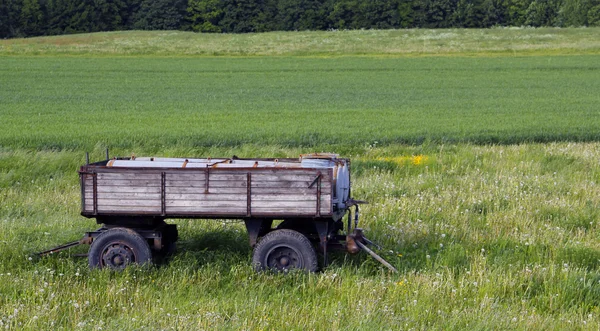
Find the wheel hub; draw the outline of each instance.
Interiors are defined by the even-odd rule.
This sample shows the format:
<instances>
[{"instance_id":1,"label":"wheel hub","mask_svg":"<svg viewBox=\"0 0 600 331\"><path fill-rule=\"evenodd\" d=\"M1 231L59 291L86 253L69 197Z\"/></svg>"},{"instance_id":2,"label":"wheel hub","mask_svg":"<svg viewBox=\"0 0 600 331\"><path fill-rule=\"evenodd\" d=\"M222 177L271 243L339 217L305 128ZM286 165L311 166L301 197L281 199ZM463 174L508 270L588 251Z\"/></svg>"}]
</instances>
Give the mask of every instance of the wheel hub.
<instances>
[{"instance_id":1,"label":"wheel hub","mask_svg":"<svg viewBox=\"0 0 600 331\"><path fill-rule=\"evenodd\" d=\"M131 248L121 243L115 243L107 246L103 252L102 259L103 265L115 269L122 269L131 263L135 262L135 256Z\"/></svg>"},{"instance_id":2,"label":"wheel hub","mask_svg":"<svg viewBox=\"0 0 600 331\"><path fill-rule=\"evenodd\" d=\"M276 246L269 251L266 255L266 261L265 265L269 268L275 270L281 271L285 271L296 268L301 269L303 268L303 264L302 260L301 255L298 251L291 247L287 246Z\"/></svg>"}]
</instances>

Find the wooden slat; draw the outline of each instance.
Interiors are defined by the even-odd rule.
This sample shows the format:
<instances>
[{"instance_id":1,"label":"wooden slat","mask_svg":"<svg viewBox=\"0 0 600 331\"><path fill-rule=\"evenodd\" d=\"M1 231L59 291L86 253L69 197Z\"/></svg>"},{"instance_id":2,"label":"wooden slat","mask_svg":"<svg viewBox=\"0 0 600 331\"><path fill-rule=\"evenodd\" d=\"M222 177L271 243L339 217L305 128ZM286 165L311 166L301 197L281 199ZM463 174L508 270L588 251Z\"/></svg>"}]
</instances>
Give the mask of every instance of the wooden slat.
<instances>
[{"instance_id":1,"label":"wooden slat","mask_svg":"<svg viewBox=\"0 0 600 331\"><path fill-rule=\"evenodd\" d=\"M203 193L197 193L193 194L166 194L166 200L177 200L200 201L246 201L248 195L244 194L217 194L211 193L207 194ZM251 194L251 202L258 201L311 201L316 202L316 195L312 194L296 194L292 195L272 194ZM331 196L325 195L321 197L322 203L329 203Z\"/></svg>"},{"instance_id":2,"label":"wooden slat","mask_svg":"<svg viewBox=\"0 0 600 331\"><path fill-rule=\"evenodd\" d=\"M116 199L112 199L102 198L98 197L98 206L136 206L140 207L151 206L160 206L161 202L160 199L150 200L139 200L141 199L136 200Z\"/></svg>"},{"instance_id":3,"label":"wooden slat","mask_svg":"<svg viewBox=\"0 0 600 331\"><path fill-rule=\"evenodd\" d=\"M256 201L264 201L268 202L270 201L274 202L279 201L296 201L300 202L311 201L316 204L317 196L313 194L309 195L295 194L283 195L285 194L252 194L251 198L253 206ZM322 203L328 203L332 197L330 195L322 195L321 198Z\"/></svg>"},{"instance_id":4,"label":"wooden slat","mask_svg":"<svg viewBox=\"0 0 600 331\"><path fill-rule=\"evenodd\" d=\"M246 214L246 206L228 207L219 207L218 209L213 206L197 205L195 206L166 206L167 217L170 214L184 213L193 215L194 213L201 214L209 214L214 215L238 213L241 218ZM252 215L271 215L275 214L288 215L315 215L315 207L307 208L274 207L272 206L267 208L261 207L252 207ZM117 212L122 211L146 213L152 212L160 214L160 206L151 207L147 206L118 206L98 205L99 212ZM328 207L321 207L321 215L329 215L330 212ZM91 203L85 206L85 212L93 212L93 207Z\"/></svg>"},{"instance_id":5,"label":"wooden slat","mask_svg":"<svg viewBox=\"0 0 600 331\"><path fill-rule=\"evenodd\" d=\"M160 193L160 186L141 187L131 186L102 186L97 188L98 193ZM86 187L85 192L88 193L92 193L93 189L91 185Z\"/></svg>"},{"instance_id":6,"label":"wooden slat","mask_svg":"<svg viewBox=\"0 0 600 331\"><path fill-rule=\"evenodd\" d=\"M224 214L236 214L242 217L246 214L246 207L245 205L242 207L221 207L216 211L214 207L200 206L195 206L191 207L187 206L167 206L166 209L167 215L169 214L184 213L188 214L192 213L205 214L217 215Z\"/></svg>"},{"instance_id":7,"label":"wooden slat","mask_svg":"<svg viewBox=\"0 0 600 331\"><path fill-rule=\"evenodd\" d=\"M149 179L133 180L108 180L106 179L102 180L98 179L98 186L134 186L138 187L161 186L160 176L156 179L150 180Z\"/></svg>"},{"instance_id":8,"label":"wooden slat","mask_svg":"<svg viewBox=\"0 0 600 331\"><path fill-rule=\"evenodd\" d=\"M254 207L252 210L252 214L255 215L277 214L286 215L315 215L316 208L301 208L279 207L274 207L264 208ZM322 210L321 215L326 215Z\"/></svg>"},{"instance_id":9,"label":"wooden slat","mask_svg":"<svg viewBox=\"0 0 600 331\"><path fill-rule=\"evenodd\" d=\"M252 211L255 208L276 208L280 207L299 208L312 208L316 212L316 201L252 201Z\"/></svg>"},{"instance_id":10,"label":"wooden slat","mask_svg":"<svg viewBox=\"0 0 600 331\"><path fill-rule=\"evenodd\" d=\"M160 174L153 174L140 172L138 173L98 173L98 180L111 180L109 181L116 180L151 180L160 179Z\"/></svg>"},{"instance_id":11,"label":"wooden slat","mask_svg":"<svg viewBox=\"0 0 600 331\"><path fill-rule=\"evenodd\" d=\"M252 187L252 194L265 194L292 195L311 195L316 196L316 188L277 188Z\"/></svg>"},{"instance_id":12,"label":"wooden slat","mask_svg":"<svg viewBox=\"0 0 600 331\"><path fill-rule=\"evenodd\" d=\"M247 197L244 191L244 194L213 194L211 193L207 194L203 193L187 194L167 194L166 197L167 201L171 200L175 201L179 200L188 201L246 201Z\"/></svg>"},{"instance_id":13,"label":"wooden slat","mask_svg":"<svg viewBox=\"0 0 600 331\"><path fill-rule=\"evenodd\" d=\"M311 185L312 181L301 181L297 182L291 181L254 181L254 178L251 184L252 189L261 187L268 188L307 188ZM323 181L322 184L322 189L327 189L331 187L331 183ZM311 189L316 189L314 185Z\"/></svg>"},{"instance_id":14,"label":"wooden slat","mask_svg":"<svg viewBox=\"0 0 600 331\"><path fill-rule=\"evenodd\" d=\"M258 194L303 194L316 195L316 188L299 187L285 188L252 187L252 192ZM206 190L204 186L185 187L177 186L167 186L166 189L167 194L203 193ZM216 187L211 185L209 189L210 194L214 193L219 194L223 193L234 194L239 193L246 194L246 187ZM322 189L322 194L330 194L330 189Z\"/></svg>"},{"instance_id":15,"label":"wooden slat","mask_svg":"<svg viewBox=\"0 0 600 331\"><path fill-rule=\"evenodd\" d=\"M167 177L166 184L167 187L205 187L205 181L198 181L194 180L186 181L172 180ZM209 183L209 188L218 187L246 187L246 181L213 181L210 178Z\"/></svg>"},{"instance_id":16,"label":"wooden slat","mask_svg":"<svg viewBox=\"0 0 600 331\"><path fill-rule=\"evenodd\" d=\"M202 187L171 187L167 186L166 191L167 195L172 194L204 194L205 190L204 186ZM246 191L247 191L245 187L222 187L224 188L216 187L210 187L209 194L242 194L246 195Z\"/></svg>"},{"instance_id":17,"label":"wooden slat","mask_svg":"<svg viewBox=\"0 0 600 331\"><path fill-rule=\"evenodd\" d=\"M203 202L184 200L166 200L166 207L192 207L199 206L208 207L212 207L214 212L218 212L220 207L239 207L241 206L246 207L246 200L240 201L203 201Z\"/></svg>"},{"instance_id":18,"label":"wooden slat","mask_svg":"<svg viewBox=\"0 0 600 331\"><path fill-rule=\"evenodd\" d=\"M151 213L160 214L161 209L160 202L159 205L155 207L145 206L139 207L141 206L120 206L98 205L98 212L120 212L118 211L127 212L137 212L146 214Z\"/></svg>"},{"instance_id":19,"label":"wooden slat","mask_svg":"<svg viewBox=\"0 0 600 331\"><path fill-rule=\"evenodd\" d=\"M307 182L311 183L316 178L317 174L275 174L271 175L263 174L252 174L253 181L260 182L286 181L300 181ZM325 178L322 178L323 181L326 181Z\"/></svg>"},{"instance_id":20,"label":"wooden slat","mask_svg":"<svg viewBox=\"0 0 600 331\"><path fill-rule=\"evenodd\" d=\"M126 193L122 192L117 193L109 192L98 192L98 198L100 199L107 198L111 199L132 200L150 200L154 199L155 200L161 198L160 192L154 193L149 193L143 192L141 193L137 192L133 193L127 192ZM85 192L85 199L93 199L93 192Z\"/></svg>"}]
</instances>

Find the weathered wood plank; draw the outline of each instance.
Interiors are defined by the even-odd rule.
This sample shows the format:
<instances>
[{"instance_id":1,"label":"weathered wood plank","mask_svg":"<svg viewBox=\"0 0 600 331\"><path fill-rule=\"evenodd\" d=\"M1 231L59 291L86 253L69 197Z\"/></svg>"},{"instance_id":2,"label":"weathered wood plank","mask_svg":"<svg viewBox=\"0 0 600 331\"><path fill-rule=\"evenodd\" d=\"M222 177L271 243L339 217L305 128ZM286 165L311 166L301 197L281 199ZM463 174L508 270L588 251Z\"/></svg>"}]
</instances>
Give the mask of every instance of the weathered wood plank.
<instances>
[{"instance_id":1,"label":"weathered wood plank","mask_svg":"<svg viewBox=\"0 0 600 331\"><path fill-rule=\"evenodd\" d=\"M175 194L205 194L205 186L199 187L172 187L166 186L166 195ZM209 187L209 194L247 194L247 188L245 187Z\"/></svg>"},{"instance_id":2,"label":"weathered wood plank","mask_svg":"<svg viewBox=\"0 0 600 331\"><path fill-rule=\"evenodd\" d=\"M312 180L310 181L301 181L297 182L293 181L259 181L252 178L251 183L251 188L308 188L312 184ZM331 183L323 181L321 184L322 190L331 188ZM312 185L311 189L316 189L316 185Z\"/></svg>"},{"instance_id":3,"label":"weathered wood plank","mask_svg":"<svg viewBox=\"0 0 600 331\"><path fill-rule=\"evenodd\" d=\"M226 207L242 207L246 208L246 201L206 201L198 202L200 201L178 200L166 200L166 207L193 207L197 206L210 207L215 211L219 211L219 208Z\"/></svg>"},{"instance_id":4,"label":"weathered wood plank","mask_svg":"<svg viewBox=\"0 0 600 331\"><path fill-rule=\"evenodd\" d=\"M151 180L160 179L160 174L152 174L141 172L136 173L98 173L97 176L98 180L111 180L109 181L116 180Z\"/></svg>"},{"instance_id":5,"label":"weathered wood plank","mask_svg":"<svg viewBox=\"0 0 600 331\"><path fill-rule=\"evenodd\" d=\"M130 192L125 193L123 192L98 192L98 199L105 198L127 200L160 200L161 196L160 192L155 193L137 192L130 193ZM93 199L93 192L85 192L85 199Z\"/></svg>"},{"instance_id":6,"label":"weathered wood plank","mask_svg":"<svg viewBox=\"0 0 600 331\"><path fill-rule=\"evenodd\" d=\"M280 207L299 208L313 208L313 210L316 210L316 201L252 201L252 209L257 208L276 208Z\"/></svg>"},{"instance_id":7,"label":"weathered wood plank","mask_svg":"<svg viewBox=\"0 0 600 331\"><path fill-rule=\"evenodd\" d=\"M271 188L263 187L252 187L252 193L261 194L303 194L316 195L316 187L311 188L303 187L281 188L275 187ZM198 193L204 193L205 187L204 185L191 187L175 186L166 185L166 194L173 194ZM209 188L209 194L215 193L219 194L224 193L231 194L235 194L239 193L246 194L247 190L245 186L233 187L219 187L210 185ZM326 195L331 193L329 189L322 189L322 194Z\"/></svg>"},{"instance_id":8,"label":"weathered wood plank","mask_svg":"<svg viewBox=\"0 0 600 331\"><path fill-rule=\"evenodd\" d=\"M247 201L247 196L245 192L238 194L221 194L211 193L207 194L203 193L174 194L167 194L165 198L168 202L170 200L177 201L175 200L194 201L200 202L203 201Z\"/></svg>"},{"instance_id":9,"label":"weathered wood plank","mask_svg":"<svg viewBox=\"0 0 600 331\"><path fill-rule=\"evenodd\" d=\"M167 194L165 199L170 200L205 201L247 201L247 195L245 192L238 194L219 194L211 193L207 194L203 193L173 194ZM258 201L297 201L301 202L306 201L311 201L316 203L317 197L313 194L299 194L291 195L269 194L251 194L251 202ZM321 198L321 203L330 203L331 195L323 195Z\"/></svg>"},{"instance_id":10,"label":"weathered wood plank","mask_svg":"<svg viewBox=\"0 0 600 331\"><path fill-rule=\"evenodd\" d=\"M138 212L141 214L157 214L157 215L161 213L161 206L156 207L144 206L110 206L106 205L100 206L99 204L98 208L98 212Z\"/></svg>"},{"instance_id":11,"label":"weathered wood plank","mask_svg":"<svg viewBox=\"0 0 600 331\"><path fill-rule=\"evenodd\" d=\"M213 207L200 206L188 207L170 206L166 206L166 214L175 214L179 213L192 214L196 213L199 214L222 215L224 214L229 215L236 215L239 217L244 217L246 214L246 207L222 207L217 210Z\"/></svg>"},{"instance_id":12,"label":"weathered wood plank","mask_svg":"<svg viewBox=\"0 0 600 331\"><path fill-rule=\"evenodd\" d=\"M129 186L102 186L97 188L97 193L160 193L160 187L154 186L147 187L141 186L143 187ZM93 193L93 187L90 183L90 185L86 186L85 191L87 193Z\"/></svg>"},{"instance_id":13,"label":"weathered wood plank","mask_svg":"<svg viewBox=\"0 0 600 331\"><path fill-rule=\"evenodd\" d=\"M297 181L307 182L311 183L318 176L315 174L274 174L270 175L264 174L256 174L252 173L252 181L262 182L284 181L288 181L292 182ZM321 181L328 181L323 176Z\"/></svg>"},{"instance_id":14,"label":"weathered wood plank","mask_svg":"<svg viewBox=\"0 0 600 331\"><path fill-rule=\"evenodd\" d=\"M311 216L316 214L316 208L301 208L297 207L295 208L285 207L281 207L259 208L252 208L252 215L287 215L291 216L298 215L311 215ZM321 214L326 215L322 210Z\"/></svg>"},{"instance_id":15,"label":"weathered wood plank","mask_svg":"<svg viewBox=\"0 0 600 331\"><path fill-rule=\"evenodd\" d=\"M98 206L135 206L139 207L154 206L161 206L161 199L149 200L144 200L138 199L132 200L122 199L118 199L98 198L97 202Z\"/></svg>"},{"instance_id":16,"label":"weathered wood plank","mask_svg":"<svg viewBox=\"0 0 600 331\"><path fill-rule=\"evenodd\" d=\"M199 214L209 214L213 215L228 214L239 214L239 217L244 217L246 214L246 206L224 206L218 207L202 205L194 206L166 206L167 215L179 213L190 214L198 213ZM252 215L269 215L273 216L286 215L315 215L316 211L315 207L306 208L294 207L271 207L266 208L264 207L256 207L252 208ZM148 214L160 214L161 210L160 206L124 206L120 205L118 206L98 205L98 212L138 212ZM329 215L329 207L321 207L321 216ZM93 212L93 206L90 204L86 204L84 211L89 213Z\"/></svg>"},{"instance_id":17,"label":"weathered wood plank","mask_svg":"<svg viewBox=\"0 0 600 331\"><path fill-rule=\"evenodd\" d=\"M167 176L166 183L166 187L205 187L205 181L193 181L195 180L186 181L170 180ZM245 188L247 184L245 180L243 181L213 181L209 179L209 188L216 187L243 187Z\"/></svg>"},{"instance_id":18,"label":"weathered wood plank","mask_svg":"<svg viewBox=\"0 0 600 331\"><path fill-rule=\"evenodd\" d=\"M135 186L139 187L160 186L161 184L161 180L159 176L157 179L150 180L148 179L144 179L136 180L138 179L126 180L108 180L106 179L102 180L98 179L97 184L99 186Z\"/></svg>"},{"instance_id":19,"label":"weathered wood plank","mask_svg":"<svg viewBox=\"0 0 600 331\"><path fill-rule=\"evenodd\" d=\"M209 181L245 181L247 177L247 173L241 171L236 174L222 174L209 171ZM207 177L204 171L201 172L197 172L193 174L181 173L166 173L166 178L172 180L203 180Z\"/></svg>"}]
</instances>

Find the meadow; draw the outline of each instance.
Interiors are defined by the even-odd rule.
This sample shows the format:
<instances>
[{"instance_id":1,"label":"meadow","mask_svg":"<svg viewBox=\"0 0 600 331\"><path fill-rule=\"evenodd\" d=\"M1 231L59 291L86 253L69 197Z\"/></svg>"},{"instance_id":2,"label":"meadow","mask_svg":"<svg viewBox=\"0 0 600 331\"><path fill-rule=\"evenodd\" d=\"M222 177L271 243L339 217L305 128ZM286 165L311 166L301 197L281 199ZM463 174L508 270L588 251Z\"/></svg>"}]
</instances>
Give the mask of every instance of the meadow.
<instances>
[{"instance_id":1,"label":"meadow","mask_svg":"<svg viewBox=\"0 0 600 331\"><path fill-rule=\"evenodd\" d=\"M380 31L307 32L242 35L191 35L173 39L181 51L168 56L169 44L130 51L98 42L110 33L0 41L0 329L154 330L191 329L279 330L542 329L599 329L600 275L599 217L600 193L600 156L598 98L600 82L597 29L500 29L496 30ZM352 159L354 197L370 201L362 210L362 225L369 237L385 248L377 251L400 270L394 275L366 255L335 254L331 265L318 274L255 274L250 265L251 254L243 224L232 220L174 220L181 234L177 253L162 264L149 268L132 268L120 273L87 269L86 260L67 253L40 259L31 258L31 254L56 244L74 240L98 225L80 216L78 170L88 150L93 161L102 158L106 147L115 155L282 157L315 151L335 151ZM407 52L386 52L383 48L352 52L368 44L383 44L384 35L406 34ZM287 50L235 53L236 46L222 42L206 45L203 40L229 39ZM169 39L167 33L117 32L123 46L152 38ZM322 48L323 39L346 37L339 48ZM191 49L220 45L201 53L185 54L185 41ZM522 48L512 47L525 33L541 43L521 42ZM426 34L439 42L417 49ZM297 51L309 42L317 51ZM487 35L490 45L476 41ZM484 50L463 45L487 45ZM232 53L217 49L227 44Z\"/></svg>"}]
</instances>

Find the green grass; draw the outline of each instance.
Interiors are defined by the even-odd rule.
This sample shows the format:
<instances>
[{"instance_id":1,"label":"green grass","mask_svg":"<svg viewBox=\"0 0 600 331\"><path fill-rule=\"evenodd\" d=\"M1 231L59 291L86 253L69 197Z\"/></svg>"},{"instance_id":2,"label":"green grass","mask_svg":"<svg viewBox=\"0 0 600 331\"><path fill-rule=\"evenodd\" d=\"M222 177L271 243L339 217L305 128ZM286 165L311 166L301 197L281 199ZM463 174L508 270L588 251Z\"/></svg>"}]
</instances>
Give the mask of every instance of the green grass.
<instances>
[{"instance_id":1,"label":"green grass","mask_svg":"<svg viewBox=\"0 0 600 331\"><path fill-rule=\"evenodd\" d=\"M6 326L35 329L60 328L106 329L206 329L217 328L244 329L466 329L597 329L600 294L598 205L600 198L600 143L563 143L507 146L482 146L464 145L407 147L398 145L354 151L355 196L371 202L362 209L362 226L371 238L385 247L380 253L401 270L396 276L366 256L335 255L332 265L321 273L285 275L255 274L249 264L251 253L243 225L226 221L177 220L181 235L178 253L167 263L151 269L132 269L122 273L88 270L86 260L63 254L29 262L27 255L55 244L76 239L86 230L95 229L95 223L79 216L76 167L83 161L79 152L38 152L6 151L1 153L0 234L0 319ZM294 155L307 150L249 146L236 150L244 155ZM193 155L230 155L232 149L186 150ZM425 155L420 165L411 163L410 155ZM181 155L178 149L166 148L162 155Z\"/></svg>"},{"instance_id":2,"label":"green grass","mask_svg":"<svg viewBox=\"0 0 600 331\"><path fill-rule=\"evenodd\" d=\"M425 29L399 30L314 31L235 34L208 34L174 31L138 31L114 32L4 40L0 40L0 55L52 55L87 56L91 54L101 56L271 56L327 56L372 55L410 56L427 55L499 55L582 54L600 54L600 28L498 28L496 29L461 29L429 30Z\"/></svg>"},{"instance_id":3,"label":"green grass","mask_svg":"<svg viewBox=\"0 0 600 331\"><path fill-rule=\"evenodd\" d=\"M558 56L475 58L426 57L422 58L270 58L71 58L49 57L0 57L0 117L0 145L12 147L43 149L91 149L99 143L114 147L154 146L158 152L165 146L235 146L248 143L293 146L341 145L346 146L399 143L447 142L500 143L563 141L594 141L599 139L600 119L597 106L600 87L600 55Z\"/></svg>"},{"instance_id":4,"label":"green grass","mask_svg":"<svg viewBox=\"0 0 600 331\"><path fill-rule=\"evenodd\" d=\"M470 330L511 329L532 330L599 329L600 275L599 217L600 189L598 93L600 82L597 29L497 29L489 30L423 30L311 32L234 35L210 35L163 32L110 33L0 41L0 329L157 330L178 329L313 330ZM284 157L315 151L336 151L352 159L353 196L371 202L361 209L362 225L368 236L385 248L379 252L401 271L395 276L366 255L335 254L329 267L317 274L255 274L250 266L251 254L243 224L235 221L175 220L181 235L178 253L165 263L151 268L132 268L120 273L87 270L87 260L66 254L29 260L31 253L74 239L99 225L80 216L78 170L88 150L93 161L101 158L107 146L113 155Z\"/></svg>"}]
</instances>

